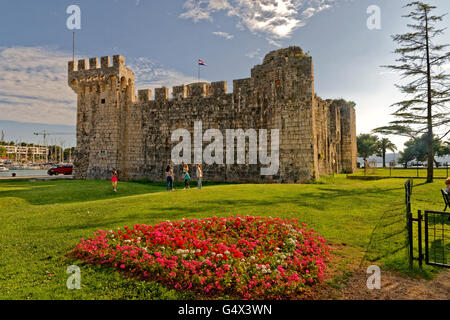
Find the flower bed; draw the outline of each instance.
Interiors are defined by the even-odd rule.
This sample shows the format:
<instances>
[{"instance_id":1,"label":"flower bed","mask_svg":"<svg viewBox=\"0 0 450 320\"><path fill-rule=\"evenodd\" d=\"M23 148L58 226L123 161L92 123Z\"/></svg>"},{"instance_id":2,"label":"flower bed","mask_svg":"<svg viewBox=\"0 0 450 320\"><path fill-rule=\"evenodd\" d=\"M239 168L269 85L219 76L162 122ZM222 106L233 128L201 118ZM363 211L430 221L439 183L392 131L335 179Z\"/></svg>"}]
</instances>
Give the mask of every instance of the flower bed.
<instances>
[{"instance_id":1,"label":"flower bed","mask_svg":"<svg viewBox=\"0 0 450 320\"><path fill-rule=\"evenodd\" d=\"M194 291L208 297L227 295L237 298L252 299L280 299L296 297L308 291L310 287L322 279L329 250L322 238L295 219L285 220L278 218L250 217L234 216L230 217L197 219L165 222L154 226L140 225L115 231L97 231L91 239L82 239L74 249L75 256L88 263L108 265L143 279L154 281L170 286L178 290Z\"/></svg>"}]
</instances>

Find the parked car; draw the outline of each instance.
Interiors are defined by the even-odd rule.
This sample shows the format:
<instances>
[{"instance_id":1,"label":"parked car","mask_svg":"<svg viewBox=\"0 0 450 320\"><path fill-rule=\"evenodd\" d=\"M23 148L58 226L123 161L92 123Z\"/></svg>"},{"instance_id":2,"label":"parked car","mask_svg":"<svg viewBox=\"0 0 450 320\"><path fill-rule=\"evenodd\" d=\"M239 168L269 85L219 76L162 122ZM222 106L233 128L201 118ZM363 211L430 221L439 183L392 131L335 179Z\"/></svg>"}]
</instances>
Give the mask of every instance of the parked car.
<instances>
[{"instance_id":1,"label":"parked car","mask_svg":"<svg viewBox=\"0 0 450 320\"><path fill-rule=\"evenodd\" d=\"M71 165L60 165L53 167L46 172L50 175L60 175L58 174L70 175L72 174L73 166Z\"/></svg>"}]
</instances>

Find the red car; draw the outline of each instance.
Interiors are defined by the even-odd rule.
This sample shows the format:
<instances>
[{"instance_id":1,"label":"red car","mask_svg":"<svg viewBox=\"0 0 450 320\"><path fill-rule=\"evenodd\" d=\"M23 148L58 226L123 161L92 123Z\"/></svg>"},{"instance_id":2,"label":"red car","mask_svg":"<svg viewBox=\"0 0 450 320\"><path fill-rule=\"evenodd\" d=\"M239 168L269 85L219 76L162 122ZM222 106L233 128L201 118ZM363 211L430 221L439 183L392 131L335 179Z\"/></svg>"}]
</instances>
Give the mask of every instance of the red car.
<instances>
[{"instance_id":1,"label":"red car","mask_svg":"<svg viewBox=\"0 0 450 320\"><path fill-rule=\"evenodd\" d=\"M50 175L57 175L62 174L67 175L71 175L72 173L73 166L71 165L59 165L55 167L53 167L50 169L49 169L47 173Z\"/></svg>"}]
</instances>

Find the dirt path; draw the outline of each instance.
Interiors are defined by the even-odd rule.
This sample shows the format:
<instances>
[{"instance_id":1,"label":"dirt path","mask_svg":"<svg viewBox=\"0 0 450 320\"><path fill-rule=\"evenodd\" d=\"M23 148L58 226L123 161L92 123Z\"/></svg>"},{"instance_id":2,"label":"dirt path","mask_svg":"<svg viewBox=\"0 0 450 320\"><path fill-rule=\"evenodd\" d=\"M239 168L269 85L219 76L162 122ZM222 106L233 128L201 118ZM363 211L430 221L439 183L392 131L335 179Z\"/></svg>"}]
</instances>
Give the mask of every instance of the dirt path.
<instances>
[{"instance_id":1,"label":"dirt path","mask_svg":"<svg viewBox=\"0 0 450 320\"><path fill-rule=\"evenodd\" d=\"M338 283L338 286L325 285L317 291L313 299L365 300L450 300L450 270L443 270L437 277L432 280L416 279L410 278L393 272L385 271L381 273L381 287L379 290L375 289L371 290L367 288L366 282L369 275L362 271L354 271L350 277Z\"/></svg>"},{"instance_id":2,"label":"dirt path","mask_svg":"<svg viewBox=\"0 0 450 320\"><path fill-rule=\"evenodd\" d=\"M370 275L366 273L367 265L365 264L361 265L357 258L352 263L348 263L348 257L337 255L331 255L332 267L325 272L325 278L328 279L313 292L311 298L325 300L333 299L346 300L450 300L450 269L444 269L433 280L418 279L412 278L396 272L381 270L381 288L371 290L367 288L367 280ZM332 252L343 252L342 245L332 245Z\"/></svg>"},{"instance_id":3,"label":"dirt path","mask_svg":"<svg viewBox=\"0 0 450 320\"><path fill-rule=\"evenodd\" d=\"M390 272L382 272L381 277L381 290L369 290L366 285L368 275L364 272L355 272L347 281L347 285L335 293L340 299L351 300L357 299L362 300L408 300L412 299L425 300L450 300L450 272L445 270L433 280L414 279L406 277Z\"/></svg>"}]
</instances>

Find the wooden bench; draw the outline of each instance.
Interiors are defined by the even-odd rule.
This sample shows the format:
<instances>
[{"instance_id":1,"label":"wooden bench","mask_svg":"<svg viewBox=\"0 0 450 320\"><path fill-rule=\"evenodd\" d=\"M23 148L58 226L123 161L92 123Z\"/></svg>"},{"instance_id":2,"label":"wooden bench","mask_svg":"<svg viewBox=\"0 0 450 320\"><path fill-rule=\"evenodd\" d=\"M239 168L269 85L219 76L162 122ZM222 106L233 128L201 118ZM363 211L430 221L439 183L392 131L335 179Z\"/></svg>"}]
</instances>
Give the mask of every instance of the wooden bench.
<instances>
[{"instance_id":1,"label":"wooden bench","mask_svg":"<svg viewBox=\"0 0 450 320\"><path fill-rule=\"evenodd\" d=\"M450 209L450 195L448 194L447 193L444 189L441 189L441 192L444 199L445 205L445 207L443 211L445 212L448 206Z\"/></svg>"}]
</instances>

